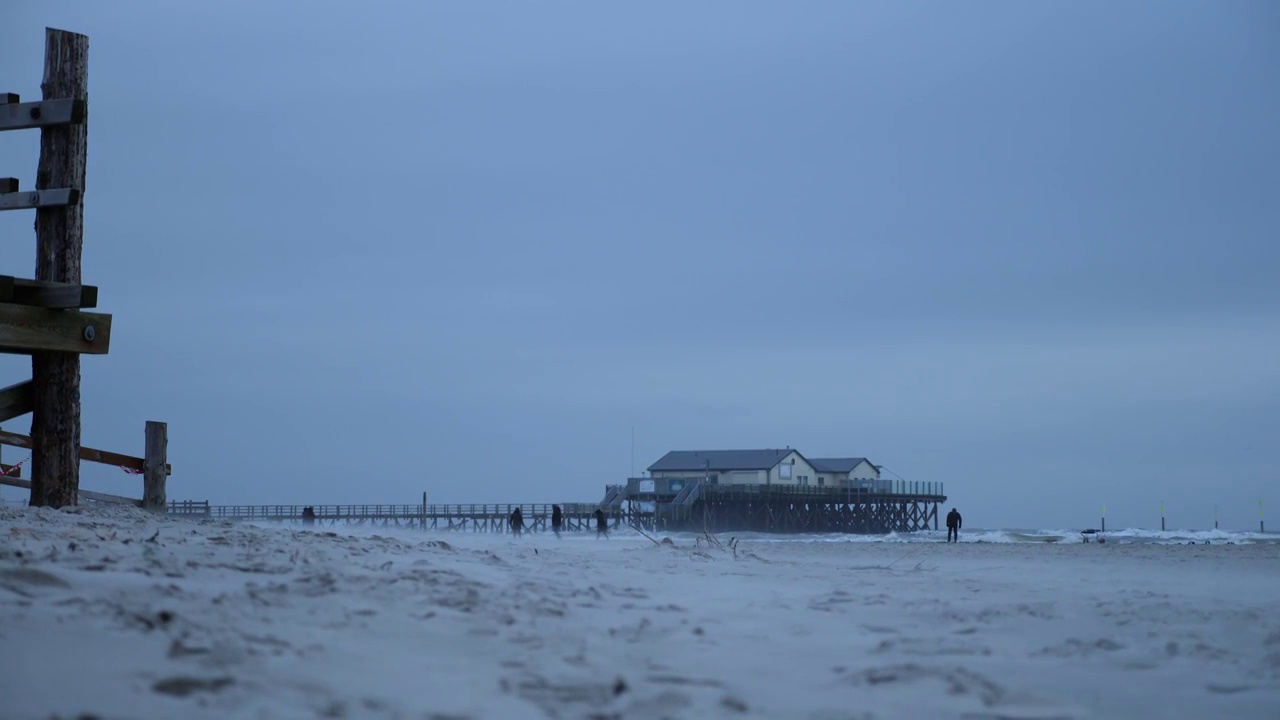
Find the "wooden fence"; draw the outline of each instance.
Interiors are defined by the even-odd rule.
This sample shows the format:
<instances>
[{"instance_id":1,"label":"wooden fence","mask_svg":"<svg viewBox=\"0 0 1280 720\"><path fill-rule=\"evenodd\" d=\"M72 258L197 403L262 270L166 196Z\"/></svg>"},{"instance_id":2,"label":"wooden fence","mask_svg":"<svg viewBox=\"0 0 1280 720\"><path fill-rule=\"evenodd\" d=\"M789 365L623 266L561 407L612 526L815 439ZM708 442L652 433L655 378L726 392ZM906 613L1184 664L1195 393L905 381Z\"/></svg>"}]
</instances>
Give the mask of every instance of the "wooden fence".
<instances>
[{"instance_id":1,"label":"wooden fence","mask_svg":"<svg viewBox=\"0 0 1280 720\"><path fill-rule=\"evenodd\" d=\"M173 470L167 462L167 427L165 423L148 421L145 427L145 453L143 457L132 456L84 447L80 449L80 460L115 466L127 475L142 476L143 485L141 489L142 499L85 490L77 488L77 500L135 505L146 509L161 511L165 510L166 484L167 477ZM0 484L30 490L33 482L21 478L22 463L10 465L0 462ZM34 443L32 437L0 430L0 446L7 446L30 449ZM153 467L157 471L149 472Z\"/></svg>"},{"instance_id":2,"label":"wooden fence","mask_svg":"<svg viewBox=\"0 0 1280 720\"><path fill-rule=\"evenodd\" d=\"M106 355L110 346L112 315L83 311L97 306L98 288L82 284L83 206L86 185L88 118L87 68L88 38L79 34L47 28L41 101L23 103L17 93L0 92L0 131L40 130L40 153L33 189L21 190L18 179L0 177L0 211L34 210L37 248L34 280L0 275L0 353L31 355L32 379L0 389L0 423L31 413L30 436L5 433L4 443L31 450L31 481L22 481L13 474L0 476L0 482L30 489L30 505L59 507L76 504L81 497L118 497L79 490L79 462L85 460L120 465L145 476L141 506L162 511L165 501L167 427L162 423L146 423L146 454L141 458L81 448L81 354Z\"/></svg>"}]
</instances>

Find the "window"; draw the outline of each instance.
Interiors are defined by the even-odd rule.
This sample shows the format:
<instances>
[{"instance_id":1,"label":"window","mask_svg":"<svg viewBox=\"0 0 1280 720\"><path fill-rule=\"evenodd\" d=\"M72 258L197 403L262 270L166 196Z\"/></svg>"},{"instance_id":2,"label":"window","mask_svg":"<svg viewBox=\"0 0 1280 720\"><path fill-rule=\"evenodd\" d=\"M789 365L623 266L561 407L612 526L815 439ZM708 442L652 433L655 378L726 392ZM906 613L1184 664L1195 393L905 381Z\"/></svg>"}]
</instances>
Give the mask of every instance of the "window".
<instances>
[{"instance_id":1,"label":"window","mask_svg":"<svg viewBox=\"0 0 1280 720\"><path fill-rule=\"evenodd\" d=\"M793 465L789 464L782 464L779 469L779 475L780 479L791 479L792 475Z\"/></svg>"}]
</instances>

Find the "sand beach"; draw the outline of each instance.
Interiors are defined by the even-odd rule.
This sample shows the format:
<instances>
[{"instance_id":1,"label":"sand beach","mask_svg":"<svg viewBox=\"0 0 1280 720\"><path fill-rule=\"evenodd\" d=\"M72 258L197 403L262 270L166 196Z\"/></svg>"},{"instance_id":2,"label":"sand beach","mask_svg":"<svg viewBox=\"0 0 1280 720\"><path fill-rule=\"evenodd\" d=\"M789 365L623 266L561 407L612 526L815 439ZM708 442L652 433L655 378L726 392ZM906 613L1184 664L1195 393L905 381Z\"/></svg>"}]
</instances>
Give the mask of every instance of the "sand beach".
<instances>
[{"instance_id":1,"label":"sand beach","mask_svg":"<svg viewBox=\"0 0 1280 720\"><path fill-rule=\"evenodd\" d=\"M743 539L733 550L678 536L660 546L629 530L602 541L589 536L438 534L355 527L266 527L155 516L131 509L82 507L64 510L0 508L0 716L14 720L58 718L814 718L1276 718L1280 701L1280 544L1266 542L1196 545L1145 543L858 542L835 539Z\"/></svg>"}]
</instances>

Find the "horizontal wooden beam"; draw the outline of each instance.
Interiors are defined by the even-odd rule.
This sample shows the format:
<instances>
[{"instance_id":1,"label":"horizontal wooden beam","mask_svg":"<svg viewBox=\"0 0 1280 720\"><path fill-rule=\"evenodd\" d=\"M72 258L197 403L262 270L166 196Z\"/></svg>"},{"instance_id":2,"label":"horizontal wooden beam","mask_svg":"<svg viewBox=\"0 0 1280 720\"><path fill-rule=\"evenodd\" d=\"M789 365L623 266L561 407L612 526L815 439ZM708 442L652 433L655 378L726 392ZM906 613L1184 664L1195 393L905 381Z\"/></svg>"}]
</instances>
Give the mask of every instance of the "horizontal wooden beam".
<instances>
[{"instance_id":1,"label":"horizontal wooden beam","mask_svg":"<svg viewBox=\"0 0 1280 720\"><path fill-rule=\"evenodd\" d=\"M16 130L83 123L85 115L85 101L80 99L54 99L27 103L15 102L0 103L0 131Z\"/></svg>"},{"instance_id":2,"label":"horizontal wooden beam","mask_svg":"<svg viewBox=\"0 0 1280 720\"><path fill-rule=\"evenodd\" d=\"M84 460L123 467L131 470L142 471L144 462L142 458L88 448L82 446L80 450L80 458ZM32 449L32 439L28 436L0 430L0 445L7 445L21 448ZM172 464L166 464L166 475L172 475Z\"/></svg>"},{"instance_id":3,"label":"horizontal wooden beam","mask_svg":"<svg viewBox=\"0 0 1280 720\"><path fill-rule=\"evenodd\" d=\"M26 354L43 351L88 354L107 354L109 350L112 315L79 312L72 310L53 310L0 302L0 352Z\"/></svg>"},{"instance_id":4,"label":"horizontal wooden beam","mask_svg":"<svg viewBox=\"0 0 1280 720\"><path fill-rule=\"evenodd\" d=\"M93 308L97 306L98 296L98 288L94 286L31 280L0 275L0 303L9 303L53 309Z\"/></svg>"},{"instance_id":5,"label":"horizontal wooden beam","mask_svg":"<svg viewBox=\"0 0 1280 720\"><path fill-rule=\"evenodd\" d=\"M104 464L114 465L135 471L142 472L144 468L144 462L142 458L82 447L81 452L81 459ZM171 467L166 464L166 474L171 474Z\"/></svg>"},{"instance_id":6,"label":"horizontal wooden beam","mask_svg":"<svg viewBox=\"0 0 1280 720\"><path fill-rule=\"evenodd\" d=\"M0 389L0 422L5 422L11 419L33 412L34 404L33 384L30 380Z\"/></svg>"},{"instance_id":7,"label":"horizontal wooden beam","mask_svg":"<svg viewBox=\"0 0 1280 720\"><path fill-rule=\"evenodd\" d=\"M127 497L84 490L79 490L78 493L81 498L102 502L139 506L143 505L141 500ZM0 476L0 484L29 490L31 486L31 481L8 477Z\"/></svg>"},{"instance_id":8,"label":"horizontal wooden beam","mask_svg":"<svg viewBox=\"0 0 1280 720\"><path fill-rule=\"evenodd\" d=\"M75 189L48 189L13 192L0 194L0 211L31 209L76 205L79 201L80 195L79 191Z\"/></svg>"}]
</instances>

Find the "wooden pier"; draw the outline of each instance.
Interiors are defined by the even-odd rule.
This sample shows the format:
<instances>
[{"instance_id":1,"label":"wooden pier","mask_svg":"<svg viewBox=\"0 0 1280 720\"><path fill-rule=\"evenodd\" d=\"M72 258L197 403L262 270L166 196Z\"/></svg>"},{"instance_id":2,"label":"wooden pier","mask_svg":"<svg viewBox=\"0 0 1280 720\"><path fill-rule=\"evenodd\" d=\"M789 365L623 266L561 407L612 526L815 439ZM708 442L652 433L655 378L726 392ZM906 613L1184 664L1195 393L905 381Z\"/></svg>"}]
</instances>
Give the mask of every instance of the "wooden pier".
<instances>
[{"instance_id":1,"label":"wooden pier","mask_svg":"<svg viewBox=\"0 0 1280 720\"><path fill-rule=\"evenodd\" d=\"M885 484L872 487L820 487L789 485L717 485L692 481L680 484L678 491L655 493L628 492L626 485L609 486L601 503L561 503L565 532L594 532L596 509L604 510L611 529L632 526L647 531L883 534L938 529L938 505L946 501L939 484ZM319 526L353 525L508 534L510 514L520 507L526 532L549 532L553 504L372 504L330 505L211 505L206 502L174 501L167 506L169 514L221 520L304 523L303 509L310 506L316 515L310 522Z\"/></svg>"},{"instance_id":2,"label":"wooden pier","mask_svg":"<svg viewBox=\"0 0 1280 720\"><path fill-rule=\"evenodd\" d=\"M877 481L834 487L782 484L719 484L686 478L650 480L633 478L624 486L611 486L605 501L621 508L628 521L642 528L659 531L880 534L938 529L938 505L947 501L940 483Z\"/></svg>"},{"instance_id":3,"label":"wooden pier","mask_svg":"<svg viewBox=\"0 0 1280 720\"><path fill-rule=\"evenodd\" d=\"M884 534L892 532L913 532L937 528L939 503L945 502L945 497L908 494L890 495L838 488L788 487L774 486L764 493L751 486L723 486L704 490L702 501L683 514L674 509L664 514L655 514L654 529L705 530L712 532L745 531L796 533Z\"/></svg>"}]
</instances>

